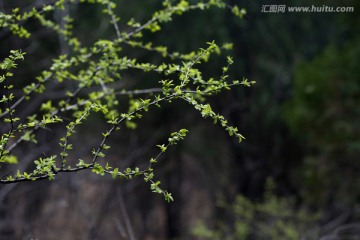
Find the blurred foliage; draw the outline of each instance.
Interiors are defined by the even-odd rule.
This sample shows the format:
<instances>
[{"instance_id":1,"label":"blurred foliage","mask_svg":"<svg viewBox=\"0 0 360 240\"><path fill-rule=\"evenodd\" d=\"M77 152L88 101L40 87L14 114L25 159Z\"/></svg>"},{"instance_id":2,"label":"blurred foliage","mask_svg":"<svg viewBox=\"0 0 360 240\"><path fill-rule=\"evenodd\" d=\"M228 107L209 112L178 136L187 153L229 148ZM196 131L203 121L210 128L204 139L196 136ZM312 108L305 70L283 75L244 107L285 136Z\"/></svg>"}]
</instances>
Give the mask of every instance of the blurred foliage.
<instances>
[{"instance_id":1,"label":"blurred foliage","mask_svg":"<svg viewBox=\"0 0 360 240\"><path fill-rule=\"evenodd\" d=\"M219 204L225 211L228 215L225 221L221 221L216 223L214 228L208 228L201 220L193 230L193 235L202 239L222 240L270 239L272 240L283 239L291 240L306 239L317 239L319 236L319 229L316 224L319 219L319 215L311 213L304 208L300 208L296 206L294 199L285 197L278 197L273 192L274 184L272 180L268 179L262 202L253 202L242 195L237 195L232 205L224 203Z\"/></svg>"},{"instance_id":2,"label":"blurred foliage","mask_svg":"<svg viewBox=\"0 0 360 240\"><path fill-rule=\"evenodd\" d=\"M360 186L358 175L360 165L357 161L360 151L360 130L357 123L360 119L360 80L358 72L360 65L360 37L351 41L341 48L330 46L326 48L324 52L310 62L302 62L298 67L295 73L294 91L292 100L285 105L285 117L292 131L306 149L306 155L304 165L299 172L302 180L298 187L304 191L305 197L312 203L320 205L331 202L354 204L360 195L359 188L354 186Z\"/></svg>"}]
</instances>

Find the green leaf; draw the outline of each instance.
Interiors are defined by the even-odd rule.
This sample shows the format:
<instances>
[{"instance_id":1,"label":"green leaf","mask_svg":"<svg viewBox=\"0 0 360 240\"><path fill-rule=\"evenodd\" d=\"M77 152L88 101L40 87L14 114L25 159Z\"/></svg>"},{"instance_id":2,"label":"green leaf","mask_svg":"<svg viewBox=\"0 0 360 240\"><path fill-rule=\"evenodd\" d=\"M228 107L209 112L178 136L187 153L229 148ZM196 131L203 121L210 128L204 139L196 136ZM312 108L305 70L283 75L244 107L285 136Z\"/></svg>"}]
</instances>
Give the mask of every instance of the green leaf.
<instances>
[{"instance_id":1,"label":"green leaf","mask_svg":"<svg viewBox=\"0 0 360 240\"><path fill-rule=\"evenodd\" d=\"M114 178L115 180L118 175L119 169L117 168L115 168L111 173L113 180Z\"/></svg>"},{"instance_id":2,"label":"green leaf","mask_svg":"<svg viewBox=\"0 0 360 240\"><path fill-rule=\"evenodd\" d=\"M0 162L4 163L13 164L17 164L18 162L18 160L16 156L12 155L5 155L7 156L3 156L0 158Z\"/></svg>"}]
</instances>

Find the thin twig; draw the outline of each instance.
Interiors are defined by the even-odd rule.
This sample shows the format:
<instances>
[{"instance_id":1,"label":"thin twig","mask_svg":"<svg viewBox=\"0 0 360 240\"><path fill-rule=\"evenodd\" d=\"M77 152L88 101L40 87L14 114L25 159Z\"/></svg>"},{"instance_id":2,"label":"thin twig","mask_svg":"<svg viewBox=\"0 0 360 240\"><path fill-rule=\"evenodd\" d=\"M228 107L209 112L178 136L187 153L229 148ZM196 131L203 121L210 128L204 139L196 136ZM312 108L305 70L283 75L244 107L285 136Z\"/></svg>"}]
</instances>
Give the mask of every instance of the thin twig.
<instances>
[{"instance_id":1,"label":"thin twig","mask_svg":"<svg viewBox=\"0 0 360 240\"><path fill-rule=\"evenodd\" d=\"M127 235L119 219L114 217L113 218L113 222L115 222L115 226L118 231L119 232L121 237L123 238L127 238Z\"/></svg>"},{"instance_id":2,"label":"thin twig","mask_svg":"<svg viewBox=\"0 0 360 240\"><path fill-rule=\"evenodd\" d=\"M105 94L108 93L108 90L106 86L102 80L101 78L96 79L98 80Z\"/></svg>"},{"instance_id":3,"label":"thin twig","mask_svg":"<svg viewBox=\"0 0 360 240\"><path fill-rule=\"evenodd\" d=\"M116 20L116 16L113 12L110 5L111 3L112 2L108 2L108 6L107 4L109 14L111 17L114 28L115 28L118 39L122 38L121 37L121 33L119 29L119 27Z\"/></svg>"},{"instance_id":4,"label":"thin twig","mask_svg":"<svg viewBox=\"0 0 360 240\"><path fill-rule=\"evenodd\" d=\"M130 218L129 218L124 201L122 192L120 188L117 188L117 195L119 202L121 212L124 219L126 228L129 235L129 239L131 240L135 240L136 239L134 233Z\"/></svg>"},{"instance_id":5,"label":"thin twig","mask_svg":"<svg viewBox=\"0 0 360 240\"><path fill-rule=\"evenodd\" d=\"M39 82L35 85L33 89L31 90L26 94L25 94L21 97L13 104L10 106L8 110L3 112L0 116L0 119L7 115L9 112L13 110L20 104L30 95L39 87L41 83L44 83L48 81L53 75L53 73L51 73L41 82Z\"/></svg>"}]
</instances>

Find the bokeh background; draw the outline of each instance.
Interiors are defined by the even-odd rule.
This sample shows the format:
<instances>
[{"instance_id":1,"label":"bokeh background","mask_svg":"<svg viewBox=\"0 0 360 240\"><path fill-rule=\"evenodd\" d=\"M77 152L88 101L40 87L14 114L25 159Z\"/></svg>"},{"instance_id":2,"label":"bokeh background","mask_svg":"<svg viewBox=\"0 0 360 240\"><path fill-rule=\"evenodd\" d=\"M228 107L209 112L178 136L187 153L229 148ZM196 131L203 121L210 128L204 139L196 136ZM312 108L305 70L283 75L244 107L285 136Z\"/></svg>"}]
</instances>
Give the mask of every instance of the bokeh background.
<instances>
[{"instance_id":1,"label":"bokeh background","mask_svg":"<svg viewBox=\"0 0 360 240\"><path fill-rule=\"evenodd\" d=\"M211 99L214 109L224 115L232 125L237 126L247 140L240 144L185 104L177 103L176 107L164 107L146 115L139 123L136 131L126 131L112 139L112 148L108 161L123 167L144 163L156 153L155 145L166 140L170 132L184 127L190 130L186 140L170 151L157 167L157 176L176 199L169 204L149 190L149 186L140 179L122 181L87 173L63 174L54 181L45 181L0 186L0 239L193 239L360 239L360 30L359 1L347 0L241 1L229 0L228 4L245 8L248 14L241 20L236 18L227 10L194 11L176 17L156 35L144 35L145 40L166 45L173 51L188 52L205 46L206 42L214 40L218 43L233 42L234 49L224 54L233 56L235 63L228 73L235 79L247 78L257 82L252 88L235 88ZM0 29L0 58L6 57L10 49L21 49L27 53L25 60L16 72L17 88L31 81L40 71L49 67L56 56L68 53L69 49L61 38L30 21L26 25L33 30L31 40L21 39ZM99 38L115 38L114 30L97 5L76 4L66 9L75 20L74 29L77 37L87 45ZM161 1L128 1L118 0L116 11L121 18L120 25L126 29L126 21L133 17L143 23L161 5ZM93 115L88 123L78 130L75 158L88 154L89 149L82 146L96 145L104 125L101 118ZM340 13L261 13L262 5L311 6L354 6L354 12ZM51 152L56 144L55 131L41 133L38 137L49 144L37 145L29 144L16 151L21 157L20 168L27 169L32 159ZM156 75L130 70L121 76L130 88L146 88ZM26 9L51 2L46 0L0 0L0 11L8 13L15 6ZM207 76L218 75L226 56L218 56L202 67ZM155 62L161 61L158 55L135 49L123 50L140 59ZM46 97L56 99L58 90L55 85L49 94L33 100L34 109L20 109L25 114L32 113ZM64 13L56 10L53 17L61 24Z\"/></svg>"}]
</instances>

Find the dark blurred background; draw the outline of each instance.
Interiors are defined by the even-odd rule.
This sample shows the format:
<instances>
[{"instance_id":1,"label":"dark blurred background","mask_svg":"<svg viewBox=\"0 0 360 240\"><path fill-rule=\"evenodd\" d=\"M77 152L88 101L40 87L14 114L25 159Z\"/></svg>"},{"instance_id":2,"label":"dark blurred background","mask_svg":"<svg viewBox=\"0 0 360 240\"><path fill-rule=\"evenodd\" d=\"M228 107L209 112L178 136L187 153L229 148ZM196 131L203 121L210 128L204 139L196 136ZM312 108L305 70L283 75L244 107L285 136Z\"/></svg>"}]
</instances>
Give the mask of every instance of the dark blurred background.
<instances>
[{"instance_id":1,"label":"dark blurred background","mask_svg":"<svg viewBox=\"0 0 360 240\"><path fill-rule=\"evenodd\" d=\"M252 88L235 88L211 99L215 111L221 112L247 139L240 144L184 103L155 110L140 120L136 131L128 130L112 139L112 148L109 161L122 167L145 164L156 152L155 145L166 140L170 132L183 128L189 129L189 136L163 159L156 168L157 177L176 199L169 204L149 190L149 186L140 179L121 181L88 173L62 174L53 182L47 181L0 186L0 239L243 239L360 239L360 73L360 1L315 0L271 1L232 0L227 3L248 10L243 20L235 18L229 10L194 11L176 17L155 35L145 35L144 39L159 44L167 45L170 51L189 52L205 46L206 42L214 40L218 43L234 42L234 49L222 56L217 56L201 68L206 76L219 76L226 54L233 56L235 63L228 74L235 79L248 78L257 82ZM69 51L61 38L30 21L26 23L33 35L30 39L22 39L0 30L0 58L6 57L10 49L21 49L27 53L26 58L17 71L15 87L20 88L51 65L51 59ZM113 28L103 16L99 5L75 4L66 9L74 19L74 34L87 46L97 39L116 37ZM126 23L132 16L143 23L161 5L161 1L128 1L118 0L116 11L121 18L120 25L126 29ZM354 6L354 12L340 13L269 13L261 12L264 5L308 6ZM94 116L78 131L75 157L83 157L89 150L82 147L84 141L89 147L98 144L98 136L104 127L100 118ZM50 153L57 141L56 132L44 132L38 136L45 141L54 140L54 146L28 144L17 150L17 154L23 157L18 165L23 169L29 168L29 162L40 155ZM128 70L122 77L132 87L141 89L150 86L145 81L153 81L156 75ZM50 2L45 0L32 1L0 0L0 11L8 13L16 6L24 10ZM125 49L126 54L155 63L162 60L157 55L136 49ZM53 18L61 24L63 12L55 11ZM34 98L34 110L44 99ZM33 111L21 107L19 111Z\"/></svg>"}]
</instances>

